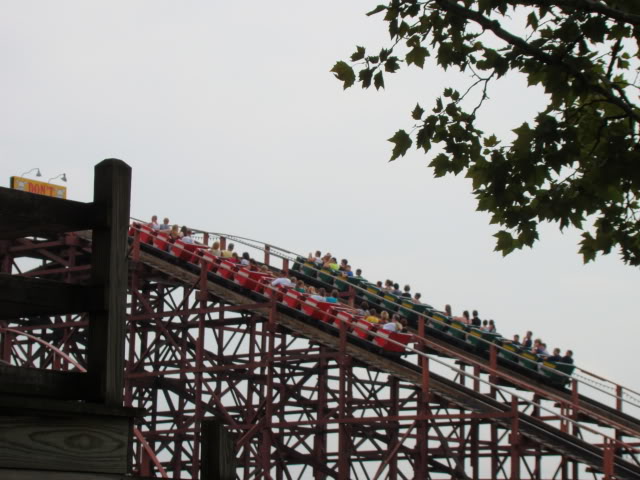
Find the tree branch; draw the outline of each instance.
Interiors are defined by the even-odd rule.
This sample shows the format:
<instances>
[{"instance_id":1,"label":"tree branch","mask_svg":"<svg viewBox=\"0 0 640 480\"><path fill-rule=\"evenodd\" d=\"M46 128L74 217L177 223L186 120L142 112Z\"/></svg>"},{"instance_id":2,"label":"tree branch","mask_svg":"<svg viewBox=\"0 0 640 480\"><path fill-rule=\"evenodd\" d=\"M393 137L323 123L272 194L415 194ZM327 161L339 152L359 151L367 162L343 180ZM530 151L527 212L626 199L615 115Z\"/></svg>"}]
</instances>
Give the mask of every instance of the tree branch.
<instances>
[{"instance_id":1,"label":"tree branch","mask_svg":"<svg viewBox=\"0 0 640 480\"><path fill-rule=\"evenodd\" d=\"M640 15L625 12L612 8L597 0L553 0L553 6L568 8L574 11L579 9L588 13L598 13L606 16L619 22L626 23L636 26L640 26ZM545 1L538 1L532 0L530 1L524 0L517 3L528 6L549 7L549 2Z\"/></svg>"},{"instance_id":2,"label":"tree branch","mask_svg":"<svg viewBox=\"0 0 640 480\"><path fill-rule=\"evenodd\" d=\"M608 79L611 79L611 77L613 70L614 65L616 60L617 60L620 49L622 42L622 38L619 38L616 42L611 53L611 57L607 71L606 75Z\"/></svg>"},{"instance_id":3,"label":"tree branch","mask_svg":"<svg viewBox=\"0 0 640 480\"><path fill-rule=\"evenodd\" d=\"M557 58L531 45L521 38L503 29L498 21L490 19L479 12L465 7L452 0L433 0L444 10L456 14L468 20L470 20L491 31L499 38L519 49L536 59L548 65L560 66L576 78L604 97L610 102L626 112L629 117L636 122L640 122L640 116L633 110L632 106L622 100L600 85L590 83L581 71ZM609 83L603 79L603 83Z\"/></svg>"}]
</instances>

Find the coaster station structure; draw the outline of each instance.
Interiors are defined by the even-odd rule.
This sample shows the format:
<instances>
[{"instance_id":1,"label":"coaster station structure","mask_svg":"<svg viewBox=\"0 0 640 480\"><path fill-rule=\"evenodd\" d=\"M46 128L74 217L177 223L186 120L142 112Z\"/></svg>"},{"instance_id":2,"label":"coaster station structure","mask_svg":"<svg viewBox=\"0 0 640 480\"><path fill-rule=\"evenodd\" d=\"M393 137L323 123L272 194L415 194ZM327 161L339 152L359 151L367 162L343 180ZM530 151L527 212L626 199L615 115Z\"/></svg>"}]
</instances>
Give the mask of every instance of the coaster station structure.
<instances>
[{"instance_id":1,"label":"coaster station structure","mask_svg":"<svg viewBox=\"0 0 640 480\"><path fill-rule=\"evenodd\" d=\"M371 343L353 338L344 322L337 328L310 318L301 311L278 302L275 296L251 291L212 271L201 257L185 263L140 241L140 230L134 229L126 254L129 260L124 404L147 412L134 425L133 471L142 476L177 479L200 478L200 436L203 420L212 416L223 422L234 436L238 478L301 479L379 479L640 479L640 394L578 368L562 390L508 369L498 361L498 347L490 346L488 359L428 333L430 319L421 315L414 338L402 357L381 352ZM47 370L80 371L87 366L87 319L85 313L0 319L0 363ZM87 231L56 236L20 238L0 243L1 273L85 284L88 280L92 241ZM297 257L292 252L242 237L200 231L196 239L203 244L231 239L273 268L288 270ZM356 291L352 288L345 300L352 301Z\"/></svg>"}]
</instances>

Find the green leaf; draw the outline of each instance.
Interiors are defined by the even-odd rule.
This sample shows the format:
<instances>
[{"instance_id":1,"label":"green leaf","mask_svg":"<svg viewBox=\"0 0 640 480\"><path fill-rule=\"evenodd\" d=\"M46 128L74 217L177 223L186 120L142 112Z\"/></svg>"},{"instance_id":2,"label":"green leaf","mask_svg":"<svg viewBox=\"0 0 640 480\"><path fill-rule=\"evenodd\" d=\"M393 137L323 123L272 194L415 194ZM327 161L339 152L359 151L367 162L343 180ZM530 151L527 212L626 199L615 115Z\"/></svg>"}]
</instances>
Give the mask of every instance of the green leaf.
<instances>
[{"instance_id":1,"label":"green leaf","mask_svg":"<svg viewBox=\"0 0 640 480\"><path fill-rule=\"evenodd\" d=\"M604 19L603 18L594 16L589 18L581 27L582 33L590 40L595 43L600 43L604 41L604 36L608 33L609 29Z\"/></svg>"},{"instance_id":2,"label":"green leaf","mask_svg":"<svg viewBox=\"0 0 640 480\"><path fill-rule=\"evenodd\" d=\"M388 27L390 38L393 39L398 36L399 32L399 26L397 18L393 18L388 21L389 25ZM387 17L389 17L389 12L391 12L391 10L387 13Z\"/></svg>"},{"instance_id":3,"label":"green leaf","mask_svg":"<svg viewBox=\"0 0 640 480\"><path fill-rule=\"evenodd\" d=\"M407 16L413 17L417 16L422 8L422 5L418 2L414 2L414 3L407 6L406 11Z\"/></svg>"},{"instance_id":4,"label":"green leaf","mask_svg":"<svg viewBox=\"0 0 640 480\"><path fill-rule=\"evenodd\" d=\"M353 85L356 79L354 71L346 62L342 61L338 61L331 70L334 74L337 79L343 82L343 89L347 89Z\"/></svg>"},{"instance_id":5,"label":"green leaf","mask_svg":"<svg viewBox=\"0 0 640 480\"><path fill-rule=\"evenodd\" d=\"M420 46L422 39L421 41L421 37L418 33L414 35L410 36L405 43L406 43L407 47L412 48L417 47L415 46Z\"/></svg>"},{"instance_id":6,"label":"green leaf","mask_svg":"<svg viewBox=\"0 0 640 480\"><path fill-rule=\"evenodd\" d=\"M377 90L381 89L379 88L384 88L384 82L383 75L382 71L378 71L374 76L374 85Z\"/></svg>"},{"instance_id":7,"label":"green leaf","mask_svg":"<svg viewBox=\"0 0 640 480\"><path fill-rule=\"evenodd\" d=\"M406 54L405 59L408 65L414 64L420 68L424 67L425 58L429 55L429 51L424 47L419 45L416 46Z\"/></svg>"},{"instance_id":8,"label":"green leaf","mask_svg":"<svg viewBox=\"0 0 640 480\"><path fill-rule=\"evenodd\" d=\"M416 104L416 106L413 111L412 114L412 118L415 120L420 120L422 116L424 113L424 109L421 108L419 104Z\"/></svg>"},{"instance_id":9,"label":"green leaf","mask_svg":"<svg viewBox=\"0 0 640 480\"><path fill-rule=\"evenodd\" d=\"M431 148L430 133L429 129L425 127L418 130L416 137L416 147L421 148L427 153Z\"/></svg>"},{"instance_id":10,"label":"green leaf","mask_svg":"<svg viewBox=\"0 0 640 480\"><path fill-rule=\"evenodd\" d=\"M497 238L496 246L494 250L495 251L501 252L503 256L505 256L513 251L515 247L515 242L513 236L507 231L502 230L493 235Z\"/></svg>"},{"instance_id":11,"label":"green leaf","mask_svg":"<svg viewBox=\"0 0 640 480\"><path fill-rule=\"evenodd\" d=\"M525 245L531 247L535 241L539 238L537 231L533 228L526 228L519 234L518 239L522 245Z\"/></svg>"},{"instance_id":12,"label":"green leaf","mask_svg":"<svg viewBox=\"0 0 640 480\"><path fill-rule=\"evenodd\" d=\"M492 3L494 3L490 0L479 0L478 3L478 9L479 11L484 13L489 11L492 7Z\"/></svg>"},{"instance_id":13,"label":"green leaf","mask_svg":"<svg viewBox=\"0 0 640 480\"><path fill-rule=\"evenodd\" d=\"M482 196L478 201L477 211L492 211L495 207L495 201L493 197L491 196Z\"/></svg>"},{"instance_id":14,"label":"green leaf","mask_svg":"<svg viewBox=\"0 0 640 480\"><path fill-rule=\"evenodd\" d=\"M535 13L533 12L532 12L528 15L527 20L527 25L532 27L535 30L539 29L538 28L538 19Z\"/></svg>"},{"instance_id":15,"label":"green leaf","mask_svg":"<svg viewBox=\"0 0 640 480\"><path fill-rule=\"evenodd\" d=\"M445 112L453 119L457 119L459 115L459 110L455 103L449 103L445 108Z\"/></svg>"},{"instance_id":16,"label":"green leaf","mask_svg":"<svg viewBox=\"0 0 640 480\"><path fill-rule=\"evenodd\" d=\"M365 89L370 87L373 75L373 70L371 69L363 69L359 72L358 77L364 89L365 87Z\"/></svg>"},{"instance_id":17,"label":"green leaf","mask_svg":"<svg viewBox=\"0 0 640 480\"><path fill-rule=\"evenodd\" d=\"M392 0L394 5L385 7L387 11L384 18L384 21L391 22L395 20L397 21L397 17L399 14L398 3L400 3L396 0Z\"/></svg>"},{"instance_id":18,"label":"green leaf","mask_svg":"<svg viewBox=\"0 0 640 480\"><path fill-rule=\"evenodd\" d=\"M580 243L581 247L579 251L583 256L583 262L587 263L595 259L597 253L595 240L590 233L586 232L582 235L583 239Z\"/></svg>"},{"instance_id":19,"label":"green leaf","mask_svg":"<svg viewBox=\"0 0 640 480\"><path fill-rule=\"evenodd\" d=\"M374 15L383 11L387 9L387 7L388 6L380 4L382 5L378 5L377 7L366 14L368 16Z\"/></svg>"},{"instance_id":20,"label":"green leaf","mask_svg":"<svg viewBox=\"0 0 640 480\"><path fill-rule=\"evenodd\" d=\"M615 202L622 202L624 199L624 192L618 188L612 185L609 185L606 189L606 193L603 195L605 198Z\"/></svg>"},{"instance_id":21,"label":"green leaf","mask_svg":"<svg viewBox=\"0 0 640 480\"><path fill-rule=\"evenodd\" d=\"M492 135L489 137L484 138L483 143L484 147L491 148L497 146L499 143L496 136Z\"/></svg>"},{"instance_id":22,"label":"green leaf","mask_svg":"<svg viewBox=\"0 0 640 480\"><path fill-rule=\"evenodd\" d=\"M392 73L396 72L400 67L397 57L393 56L388 59L385 63L385 71Z\"/></svg>"},{"instance_id":23,"label":"green leaf","mask_svg":"<svg viewBox=\"0 0 640 480\"><path fill-rule=\"evenodd\" d=\"M404 21L402 21L399 26L398 33L399 36L404 37L409 32L410 28L409 24L408 24Z\"/></svg>"},{"instance_id":24,"label":"green leaf","mask_svg":"<svg viewBox=\"0 0 640 480\"><path fill-rule=\"evenodd\" d=\"M448 155L441 153L436 156L430 163L429 166L434 169L434 177L438 178L443 176L451 171L451 163Z\"/></svg>"},{"instance_id":25,"label":"green leaf","mask_svg":"<svg viewBox=\"0 0 640 480\"><path fill-rule=\"evenodd\" d=\"M437 98L436 101L436 105L433 110L434 113L440 113L443 109L443 105L442 100L441 98Z\"/></svg>"},{"instance_id":26,"label":"green leaf","mask_svg":"<svg viewBox=\"0 0 640 480\"><path fill-rule=\"evenodd\" d=\"M365 48L360 46L356 46L356 52L352 54L350 58L352 62L355 62L364 58L365 56Z\"/></svg>"},{"instance_id":27,"label":"green leaf","mask_svg":"<svg viewBox=\"0 0 640 480\"><path fill-rule=\"evenodd\" d=\"M388 141L394 144L392 155L390 161L394 160L401 156L404 156L409 148L411 147L412 141L409 135L403 130L398 130Z\"/></svg>"}]
</instances>

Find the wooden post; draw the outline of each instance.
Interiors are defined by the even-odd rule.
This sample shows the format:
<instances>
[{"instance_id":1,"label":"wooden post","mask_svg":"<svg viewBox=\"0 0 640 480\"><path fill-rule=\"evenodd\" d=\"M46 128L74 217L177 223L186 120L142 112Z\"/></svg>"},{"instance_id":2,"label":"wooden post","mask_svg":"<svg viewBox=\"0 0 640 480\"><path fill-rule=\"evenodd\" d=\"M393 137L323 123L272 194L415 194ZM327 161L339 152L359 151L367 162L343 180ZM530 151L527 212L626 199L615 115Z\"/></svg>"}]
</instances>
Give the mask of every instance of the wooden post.
<instances>
[{"instance_id":1,"label":"wooden post","mask_svg":"<svg viewBox=\"0 0 640 480\"><path fill-rule=\"evenodd\" d=\"M491 344L489 349L489 353L490 367L492 371L490 375L489 380L492 384L497 384L497 376L494 374L497 370L497 348L495 344Z\"/></svg>"},{"instance_id":2,"label":"wooden post","mask_svg":"<svg viewBox=\"0 0 640 480\"><path fill-rule=\"evenodd\" d=\"M232 438L225 428L223 424L213 419L204 419L201 423L201 480L231 480L235 479L235 458L234 443Z\"/></svg>"},{"instance_id":3,"label":"wooden post","mask_svg":"<svg viewBox=\"0 0 640 480\"><path fill-rule=\"evenodd\" d=\"M92 285L104 288L103 309L91 313L88 331L88 373L90 377L91 391L88 396L93 400L114 406L122 405L123 391L124 355L127 273L127 229L129 223L131 168L121 160L109 159L96 165L94 181L94 205L102 221L96 222L101 226L93 229L92 248Z\"/></svg>"},{"instance_id":4,"label":"wooden post","mask_svg":"<svg viewBox=\"0 0 640 480\"><path fill-rule=\"evenodd\" d=\"M270 262L270 247L269 245L265 245L264 252L264 264L268 266L269 266Z\"/></svg>"},{"instance_id":5,"label":"wooden post","mask_svg":"<svg viewBox=\"0 0 640 480\"><path fill-rule=\"evenodd\" d=\"M140 257L140 229L137 227L135 227L134 234L132 249L132 254L131 254L133 262L138 262Z\"/></svg>"},{"instance_id":6,"label":"wooden post","mask_svg":"<svg viewBox=\"0 0 640 480\"><path fill-rule=\"evenodd\" d=\"M603 453L603 468L604 480L614 480L615 454L615 448L614 441L609 439L610 438L605 438L603 444L604 442Z\"/></svg>"},{"instance_id":7,"label":"wooden post","mask_svg":"<svg viewBox=\"0 0 640 480\"><path fill-rule=\"evenodd\" d=\"M521 441L519 427L519 420L518 399L514 395L511 402L511 412L512 416L510 441L511 445L510 460L511 467L510 480L519 480L521 476L520 473L520 457Z\"/></svg>"},{"instance_id":8,"label":"wooden post","mask_svg":"<svg viewBox=\"0 0 640 480\"><path fill-rule=\"evenodd\" d=\"M620 385L616 385L616 409L620 412L622 412L623 406L623 387Z\"/></svg>"}]
</instances>

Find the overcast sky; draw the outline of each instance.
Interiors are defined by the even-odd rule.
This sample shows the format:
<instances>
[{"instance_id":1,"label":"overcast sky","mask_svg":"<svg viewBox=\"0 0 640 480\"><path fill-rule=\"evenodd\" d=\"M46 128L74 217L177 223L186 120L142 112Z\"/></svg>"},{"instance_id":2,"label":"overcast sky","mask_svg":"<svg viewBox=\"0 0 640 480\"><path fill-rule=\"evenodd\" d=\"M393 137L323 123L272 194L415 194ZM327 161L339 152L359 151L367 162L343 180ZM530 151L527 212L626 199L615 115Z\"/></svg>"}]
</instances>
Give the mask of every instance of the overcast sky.
<instances>
[{"instance_id":1,"label":"overcast sky","mask_svg":"<svg viewBox=\"0 0 640 480\"><path fill-rule=\"evenodd\" d=\"M413 150L403 159L389 164L390 145L386 140L399 128L411 127L409 113L418 101L427 109L445 85L463 85L459 75L432 67L386 78L386 91L344 90L329 71L337 59L346 59L358 44L379 48L389 39L381 18L364 16L377 2L357 0L312 2L112 1L107 2L0 0L0 174L6 187L10 177L39 166L45 179L66 172L70 199L91 201L93 166L104 158L119 157L133 167L132 216L147 218L154 213L196 228L247 236L302 253L321 248L348 260L371 280L390 278L413 286L432 305L453 304L454 313L477 308L483 318L493 318L505 336L531 329L551 347L574 348L577 364L640 390L637 374L640 270L624 266L615 253L585 267L577 252L578 233L559 234L555 227L544 227L537 247L505 258L493 252L495 231L485 214L476 212L469 182L462 178L434 179L426 156ZM481 119L483 128L502 136L535 114L543 95L515 77L493 88Z\"/></svg>"}]
</instances>

